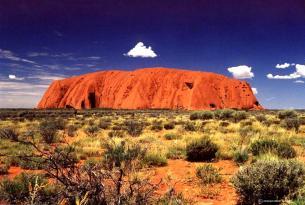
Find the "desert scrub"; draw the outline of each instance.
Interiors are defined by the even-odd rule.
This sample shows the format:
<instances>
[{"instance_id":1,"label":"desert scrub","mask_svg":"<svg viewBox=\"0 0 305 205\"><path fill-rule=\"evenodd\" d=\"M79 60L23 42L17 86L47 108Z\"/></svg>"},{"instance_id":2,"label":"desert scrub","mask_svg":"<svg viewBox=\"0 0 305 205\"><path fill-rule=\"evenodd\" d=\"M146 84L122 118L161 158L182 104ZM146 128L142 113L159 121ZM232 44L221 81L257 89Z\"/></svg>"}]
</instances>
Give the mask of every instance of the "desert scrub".
<instances>
[{"instance_id":1,"label":"desert scrub","mask_svg":"<svg viewBox=\"0 0 305 205\"><path fill-rule=\"evenodd\" d=\"M222 110L216 110L214 114L215 114L215 118L217 119L224 120L228 120L233 119L233 116L236 111L235 111L231 109L224 109Z\"/></svg>"},{"instance_id":2,"label":"desert scrub","mask_svg":"<svg viewBox=\"0 0 305 205\"><path fill-rule=\"evenodd\" d=\"M153 150L148 152L147 152L143 160L146 165L151 166L166 166L167 164L167 159L166 155L162 152L157 151Z\"/></svg>"},{"instance_id":3,"label":"desert scrub","mask_svg":"<svg viewBox=\"0 0 305 205\"><path fill-rule=\"evenodd\" d=\"M111 125L111 120L109 119L101 119L98 124L99 128L104 129L109 129Z\"/></svg>"},{"instance_id":4,"label":"desert scrub","mask_svg":"<svg viewBox=\"0 0 305 205\"><path fill-rule=\"evenodd\" d=\"M278 200L280 201L286 198L293 199L297 193L299 189L304 186L305 178L305 170L303 165L299 162L291 160L281 160L279 161L259 161L253 164L244 167L240 169L236 175L232 178L232 182L238 194L242 204L258 204L260 199L269 200Z\"/></svg>"},{"instance_id":5,"label":"desert scrub","mask_svg":"<svg viewBox=\"0 0 305 205\"><path fill-rule=\"evenodd\" d=\"M173 144L168 147L168 150L166 156L169 159L185 159L186 157L186 148L185 144L177 143L175 143Z\"/></svg>"},{"instance_id":6,"label":"desert scrub","mask_svg":"<svg viewBox=\"0 0 305 205\"><path fill-rule=\"evenodd\" d=\"M198 112L199 111L191 113L190 118L190 120L198 120L196 119L206 120L213 119L214 117L214 113L211 111L204 111Z\"/></svg>"},{"instance_id":7,"label":"desert scrub","mask_svg":"<svg viewBox=\"0 0 305 205\"><path fill-rule=\"evenodd\" d=\"M237 163L238 164L243 164L249 159L249 155L247 150L243 149L241 150L237 150L239 151L234 152L233 157L233 161Z\"/></svg>"},{"instance_id":8,"label":"desert scrub","mask_svg":"<svg viewBox=\"0 0 305 205\"><path fill-rule=\"evenodd\" d=\"M74 137L76 133L77 129L78 128L74 125L69 125L67 128L67 135L70 137Z\"/></svg>"},{"instance_id":9,"label":"desert scrub","mask_svg":"<svg viewBox=\"0 0 305 205\"><path fill-rule=\"evenodd\" d=\"M168 122L164 124L164 129L169 130L171 130L175 128L175 122Z\"/></svg>"},{"instance_id":10,"label":"desert scrub","mask_svg":"<svg viewBox=\"0 0 305 205\"><path fill-rule=\"evenodd\" d=\"M184 130L189 131L196 131L197 129L196 124L194 122L190 122L188 121L184 124L183 128L184 126Z\"/></svg>"},{"instance_id":11,"label":"desert scrub","mask_svg":"<svg viewBox=\"0 0 305 205\"><path fill-rule=\"evenodd\" d=\"M219 168L214 167L212 164L203 164L205 165L201 165L196 168L196 175L199 179L202 184L204 185L209 184L219 183L223 180L222 179L220 172L221 169Z\"/></svg>"},{"instance_id":12,"label":"desert scrub","mask_svg":"<svg viewBox=\"0 0 305 205\"><path fill-rule=\"evenodd\" d=\"M123 138L125 136L125 132L121 130L113 130L108 132L108 137L111 138L117 138L115 137L119 138Z\"/></svg>"},{"instance_id":13,"label":"desert scrub","mask_svg":"<svg viewBox=\"0 0 305 205\"><path fill-rule=\"evenodd\" d=\"M151 129L152 130L157 132L162 130L163 128L163 126L162 121L159 121L155 120L152 122Z\"/></svg>"},{"instance_id":14,"label":"desert scrub","mask_svg":"<svg viewBox=\"0 0 305 205\"><path fill-rule=\"evenodd\" d=\"M1 163L0 166L0 175L4 175L8 174L8 173L10 166L8 163Z\"/></svg>"},{"instance_id":15,"label":"desert scrub","mask_svg":"<svg viewBox=\"0 0 305 205\"><path fill-rule=\"evenodd\" d=\"M187 160L190 161L211 161L214 159L215 159L217 151L220 149L218 147L210 138L206 137L201 137L203 138L196 139L192 141L187 144L186 149Z\"/></svg>"},{"instance_id":16,"label":"desert scrub","mask_svg":"<svg viewBox=\"0 0 305 205\"><path fill-rule=\"evenodd\" d=\"M298 117L298 113L296 111L292 110L282 110L284 111L279 111L278 114L278 118L281 119L290 118L294 118Z\"/></svg>"},{"instance_id":17,"label":"desert scrub","mask_svg":"<svg viewBox=\"0 0 305 205\"><path fill-rule=\"evenodd\" d=\"M116 167L123 169L130 170L134 168L138 168L143 165L142 164L143 159L146 154L146 149L142 148L140 145L134 144L124 141L118 142L112 141L108 141L103 144L103 146L105 150L103 159L103 163L107 168L111 170Z\"/></svg>"},{"instance_id":18,"label":"desert scrub","mask_svg":"<svg viewBox=\"0 0 305 205\"><path fill-rule=\"evenodd\" d=\"M15 141L18 140L19 133L17 132L16 128L12 127L3 127L5 128L0 128L0 138L3 139L7 139Z\"/></svg>"},{"instance_id":19,"label":"desert scrub","mask_svg":"<svg viewBox=\"0 0 305 205\"><path fill-rule=\"evenodd\" d=\"M167 140L175 140L183 138L181 137L183 136L173 133L168 133L164 135L164 138Z\"/></svg>"},{"instance_id":20,"label":"desert scrub","mask_svg":"<svg viewBox=\"0 0 305 205\"><path fill-rule=\"evenodd\" d=\"M0 199L8 202L11 204L19 204L23 203L28 204L39 204L44 203L49 200L57 194L54 190L51 189L46 178L41 175L35 175L22 173L16 176L13 180L5 179L0 182ZM36 197L33 197L34 191L36 189ZM58 189L55 191L59 191Z\"/></svg>"},{"instance_id":21,"label":"desert scrub","mask_svg":"<svg viewBox=\"0 0 305 205\"><path fill-rule=\"evenodd\" d=\"M93 124L94 125L89 125L85 127L85 130L84 130L87 135L91 137L95 137L99 131L100 129L97 125Z\"/></svg>"},{"instance_id":22,"label":"desert scrub","mask_svg":"<svg viewBox=\"0 0 305 205\"><path fill-rule=\"evenodd\" d=\"M298 132L301 125L300 122L299 118L295 117L288 117L290 118L286 118L282 120L281 125L284 128L288 130L290 130L294 129L296 133L297 132Z\"/></svg>"},{"instance_id":23,"label":"desert scrub","mask_svg":"<svg viewBox=\"0 0 305 205\"><path fill-rule=\"evenodd\" d=\"M232 117L235 123L240 122L238 121L244 120L248 118L248 113L244 111L235 111L232 115Z\"/></svg>"},{"instance_id":24,"label":"desert scrub","mask_svg":"<svg viewBox=\"0 0 305 205\"><path fill-rule=\"evenodd\" d=\"M45 143L49 144L57 142L57 131L62 128L61 124L57 121L45 120L46 121L42 121L39 125L39 133Z\"/></svg>"},{"instance_id":25,"label":"desert scrub","mask_svg":"<svg viewBox=\"0 0 305 205\"><path fill-rule=\"evenodd\" d=\"M138 122L134 120L126 120L124 123L127 133L133 137L136 137L142 134L144 128L144 124L142 122Z\"/></svg>"},{"instance_id":26,"label":"desert scrub","mask_svg":"<svg viewBox=\"0 0 305 205\"><path fill-rule=\"evenodd\" d=\"M250 150L254 156L257 156L262 154L271 153L275 154L280 157L283 158L292 158L296 157L296 152L294 148L289 144L285 142L278 142L274 140L266 139L261 139L263 140L258 140L254 142L250 145Z\"/></svg>"}]
</instances>

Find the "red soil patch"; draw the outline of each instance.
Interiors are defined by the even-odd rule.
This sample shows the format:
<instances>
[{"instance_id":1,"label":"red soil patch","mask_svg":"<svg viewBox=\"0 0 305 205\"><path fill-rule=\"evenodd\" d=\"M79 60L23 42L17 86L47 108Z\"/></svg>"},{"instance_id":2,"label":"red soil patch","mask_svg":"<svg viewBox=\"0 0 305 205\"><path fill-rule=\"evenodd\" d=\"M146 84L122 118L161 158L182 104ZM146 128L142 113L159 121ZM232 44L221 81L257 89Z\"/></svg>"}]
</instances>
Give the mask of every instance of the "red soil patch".
<instances>
[{"instance_id":1,"label":"red soil patch","mask_svg":"<svg viewBox=\"0 0 305 205\"><path fill-rule=\"evenodd\" d=\"M198 180L195 173L196 167L197 166L204 163L192 163L182 160L168 160L168 166L154 169L155 171L152 177L153 182L157 183L163 178L163 183L161 185L160 193L164 193L168 190L170 186L174 186L174 189L178 192L183 193L184 197L192 200L196 204L212 204L210 205L236 204L237 200L237 196L234 189L231 185L229 181L231 177L239 168L231 161L223 160L213 163L213 165L219 168L222 168L221 173L224 179L222 183L211 186L207 188L203 189ZM164 182L165 178L171 178L170 182Z\"/></svg>"}]
</instances>

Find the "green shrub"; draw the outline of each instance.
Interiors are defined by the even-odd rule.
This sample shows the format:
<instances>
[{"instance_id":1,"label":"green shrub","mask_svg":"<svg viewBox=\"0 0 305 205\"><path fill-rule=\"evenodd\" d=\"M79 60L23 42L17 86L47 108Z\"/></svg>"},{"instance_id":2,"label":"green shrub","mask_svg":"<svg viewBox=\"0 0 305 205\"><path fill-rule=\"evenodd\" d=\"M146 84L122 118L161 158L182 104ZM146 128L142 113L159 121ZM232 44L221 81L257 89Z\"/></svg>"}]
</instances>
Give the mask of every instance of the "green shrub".
<instances>
[{"instance_id":1,"label":"green shrub","mask_svg":"<svg viewBox=\"0 0 305 205\"><path fill-rule=\"evenodd\" d=\"M212 165L210 164L206 164L204 165L198 166L196 169L196 175L200 180L202 184L208 184L219 183L223 180L222 179L220 172L221 169L216 168Z\"/></svg>"},{"instance_id":2,"label":"green shrub","mask_svg":"<svg viewBox=\"0 0 305 205\"><path fill-rule=\"evenodd\" d=\"M168 133L164 135L164 138L167 140L175 140L183 138L180 136L182 135L178 135L174 133Z\"/></svg>"},{"instance_id":3,"label":"green shrub","mask_svg":"<svg viewBox=\"0 0 305 205\"><path fill-rule=\"evenodd\" d=\"M18 204L25 203L28 198L29 200L33 187L40 187L40 188L36 194L37 195L33 202L36 204L39 204L47 202L47 200L50 200L52 194L54 197L56 193L54 189L53 193L50 192L50 185L47 185L48 181L41 175L37 175L21 173L21 174L16 176L13 180L7 179L2 180L0 183L0 199L8 201L11 204ZM29 202L25 204L30 204L30 200ZM56 191L59 191L58 188Z\"/></svg>"},{"instance_id":4,"label":"green shrub","mask_svg":"<svg viewBox=\"0 0 305 205\"><path fill-rule=\"evenodd\" d=\"M124 131L118 130L115 130L108 132L108 137L113 138L117 137L118 138L123 138L125 134Z\"/></svg>"},{"instance_id":5,"label":"green shrub","mask_svg":"<svg viewBox=\"0 0 305 205\"><path fill-rule=\"evenodd\" d=\"M84 132L85 130L85 133L89 135L90 136L95 136L100 129L97 125L89 125L85 128Z\"/></svg>"},{"instance_id":6,"label":"green shrub","mask_svg":"<svg viewBox=\"0 0 305 205\"><path fill-rule=\"evenodd\" d=\"M267 119L265 115L264 114L260 114L256 116L256 120L262 123L263 122L267 121Z\"/></svg>"},{"instance_id":7,"label":"green shrub","mask_svg":"<svg viewBox=\"0 0 305 205\"><path fill-rule=\"evenodd\" d=\"M109 129L109 128L111 125L111 121L107 121L106 119L106 121L102 119L101 121L100 119L98 126L100 127L98 128L105 129Z\"/></svg>"},{"instance_id":8,"label":"green shrub","mask_svg":"<svg viewBox=\"0 0 305 205\"><path fill-rule=\"evenodd\" d=\"M61 128L57 122L58 121L51 121L44 120L46 121L42 121L39 126L39 132L41 136L45 143L50 144L56 142L57 138L57 134L58 128Z\"/></svg>"},{"instance_id":9,"label":"green shrub","mask_svg":"<svg viewBox=\"0 0 305 205\"><path fill-rule=\"evenodd\" d=\"M252 126L253 124L254 123L250 120L245 120L241 122L240 125L241 127Z\"/></svg>"},{"instance_id":10,"label":"green shrub","mask_svg":"<svg viewBox=\"0 0 305 205\"><path fill-rule=\"evenodd\" d=\"M236 111L234 112L233 113L232 117L234 120L234 122L239 122L239 121L247 119L248 115L248 113L244 111Z\"/></svg>"},{"instance_id":11,"label":"green shrub","mask_svg":"<svg viewBox=\"0 0 305 205\"><path fill-rule=\"evenodd\" d=\"M0 175L4 175L8 174L8 173L10 166L9 164L1 164L0 167Z\"/></svg>"},{"instance_id":12,"label":"green shrub","mask_svg":"<svg viewBox=\"0 0 305 205\"><path fill-rule=\"evenodd\" d=\"M149 166L166 166L167 164L167 160L166 156L162 153L156 152L147 152L145 156L143 161L144 161L145 164Z\"/></svg>"},{"instance_id":13,"label":"green shrub","mask_svg":"<svg viewBox=\"0 0 305 205\"><path fill-rule=\"evenodd\" d=\"M286 160L279 161L259 161L254 164L248 165L239 170L237 174L232 178L232 182L238 194L242 204L259 204L259 200L282 200L286 198L293 198L300 188L304 187L305 177L305 170L303 164L296 161Z\"/></svg>"},{"instance_id":14,"label":"green shrub","mask_svg":"<svg viewBox=\"0 0 305 205\"><path fill-rule=\"evenodd\" d=\"M19 133L18 133L16 129L12 127L4 127L6 128L1 128L0 131L0 138L3 139L7 139L15 141L18 140Z\"/></svg>"},{"instance_id":15,"label":"green shrub","mask_svg":"<svg viewBox=\"0 0 305 205\"><path fill-rule=\"evenodd\" d=\"M187 131L196 131L196 124L192 122L189 122L189 121L184 124L184 129Z\"/></svg>"},{"instance_id":16,"label":"green shrub","mask_svg":"<svg viewBox=\"0 0 305 205\"><path fill-rule=\"evenodd\" d=\"M157 200L155 204L158 205L182 205L193 204L191 203L193 202L188 199L184 198L183 194L182 193L178 193L172 188L170 188L168 192L167 192Z\"/></svg>"},{"instance_id":17,"label":"green shrub","mask_svg":"<svg viewBox=\"0 0 305 205\"><path fill-rule=\"evenodd\" d=\"M249 158L248 152L245 150L239 150L241 151L237 151L233 154L233 158L234 162L236 162L238 164L242 164L246 162Z\"/></svg>"},{"instance_id":18,"label":"green shrub","mask_svg":"<svg viewBox=\"0 0 305 205\"><path fill-rule=\"evenodd\" d=\"M235 112L234 110L230 109L224 109L222 110L216 110L215 112L215 116L217 119L224 120L228 120L232 119Z\"/></svg>"},{"instance_id":19,"label":"green shrub","mask_svg":"<svg viewBox=\"0 0 305 205\"><path fill-rule=\"evenodd\" d=\"M104 154L103 163L108 169L113 169L114 167L118 167L124 169L129 169L134 168L130 166L139 166L138 165L134 165L132 162L138 161L139 162L143 159L146 154L146 149L143 149L140 145L130 144L124 141L123 141L119 143L109 142L104 143L105 150Z\"/></svg>"},{"instance_id":20,"label":"green shrub","mask_svg":"<svg viewBox=\"0 0 305 205\"><path fill-rule=\"evenodd\" d=\"M284 142L280 143L274 140L264 139L266 140L258 140L254 142L250 145L250 149L254 156L257 156L261 154L272 153L282 158L292 158L296 157L296 152L294 148L289 144Z\"/></svg>"},{"instance_id":21,"label":"green shrub","mask_svg":"<svg viewBox=\"0 0 305 205\"><path fill-rule=\"evenodd\" d=\"M290 118L294 118L298 117L298 113L296 111L292 110L282 110L284 111L279 111L278 114L278 118L281 119Z\"/></svg>"},{"instance_id":22,"label":"green shrub","mask_svg":"<svg viewBox=\"0 0 305 205\"><path fill-rule=\"evenodd\" d=\"M228 127L230 124L230 122L225 121L221 121L219 124L220 127Z\"/></svg>"},{"instance_id":23,"label":"green shrub","mask_svg":"<svg viewBox=\"0 0 305 205\"><path fill-rule=\"evenodd\" d=\"M162 121L155 121L157 120L153 121L151 126L151 130L156 131L161 131L163 128Z\"/></svg>"},{"instance_id":24,"label":"green shrub","mask_svg":"<svg viewBox=\"0 0 305 205\"><path fill-rule=\"evenodd\" d=\"M300 120L296 117L292 118L286 118L281 122L281 126L287 129L288 130L294 129L297 133L298 132L301 124L300 125Z\"/></svg>"},{"instance_id":25,"label":"green shrub","mask_svg":"<svg viewBox=\"0 0 305 205\"><path fill-rule=\"evenodd\" d=\"M31 157L29 158L17 158L15 164L17 161L18 166L22 168L22 169L35 170L43 169L44 167L44 159L43 159L40 157Z\"/></svg>"},{"instance_id":26,"label":"green shrub","mask_svg":"<svg viewBox=\"0 0 305 205\"><path fill-rule=\"evenodd\" d=\"M169 122L164 124L164 129L169 130L176 128L175 127L175 123L173 122Z\"/></svg>"},{"instance_id":27,"label":"green shrub","mask_svg":"<svg viewBox=\"0 0 305 205\"><path fill-rule=\"evenodd\" d=\"M67 135L70 137L74 137L75 135L76 130L77 132L77 127L74 125L69 125L67 128Z\"/></svg>"},{"instance_id":28,"label":"green shrub","mask_svg":"<svg viewBox=\"0 0 305 205\"><path fill-rule=\"evenodd\" d=\"M211 111L199 111L191 113L190 118L190 120L198 120L196 119L206 120L213 119L214 117L214 113Z\"/></svg>"},{"instance_id":29,"label":"green shrub","mask_svg":"<svg viewBox=\"0 0 305 205\"><path fill-rule=\"evenodd\" d=\"M202 137L204 138L197 139L187 144L186 148L187 160L190 161L210 161L214 159L215 159L217 151L219 149L217 145L211 141L211 139L206 137Z\"/></svg>"},{"instance_id":30,"label":"green shrub","mask_svg":"<svg viewBox=\"0 0 305 205\"><path fill-rule=\"evenodd\" d=\"M135 121L136 120L128 120L124 122L126 129L129 135L133 136L131 137L136 137L140 135L143 131L144 127L143 123Z\"/></svg>"},{"instance_id":31,"label":"green shrub","mask_svg":"<svg viewBox=\"0 0 305 205\"><path fill-rule=\"evenodd\" d=\"M183 146L173 145L168 148L168 153L167 151L166 157L169 159L185 159L186 155L186 148Z\"/></svg>"},{"instance_id":32,"label":"green shrub","mask_svg":"<svg viewBox=\"0 0 305 205\"><path fill-rule=\"evenodd\" d=\"M196 111L198 112L194 112L190 114L190 120L195 120L200 119L200 112Z\"/></svg>"}]
</instances>

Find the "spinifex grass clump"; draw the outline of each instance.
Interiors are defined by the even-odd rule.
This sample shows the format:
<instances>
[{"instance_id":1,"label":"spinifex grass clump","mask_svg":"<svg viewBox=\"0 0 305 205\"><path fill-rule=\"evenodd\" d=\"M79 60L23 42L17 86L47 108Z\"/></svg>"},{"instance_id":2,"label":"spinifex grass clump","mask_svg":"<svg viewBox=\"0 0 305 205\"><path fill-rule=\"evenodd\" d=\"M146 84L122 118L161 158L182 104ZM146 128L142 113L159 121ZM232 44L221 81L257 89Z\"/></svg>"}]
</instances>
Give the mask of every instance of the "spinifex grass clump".
<instances>
[{"instance_id":1,"label":"spinifex grass clump","mask_svg":"<svg viewBox=\"0 0 305 205\"><path fill-rule=\"evenodd\" d=\"M48 119L50 120L45 120L40 123L39 126L39 132L41 136L45 143L50 144L56 142L57 138L57 131L61 129L64 129L64 124L58 120L54 120Z\"/></svg>"},{"instance_id":2,"label":"spinifex grass clump","mask_svg":"<svg viewBox=\"0 0 305 205\"><path fill-rule=\"evenodd\" d=\"M206 137L201 137L203 138L196 139L187 144L186 148L187 160L190 161L211 161L216 158L216 154L219 149L218 147L210 138Z\"/></svg>"},{"instance_id":3,"label":"spinifex grass clump","mask_svg":"<svg viewBox=\"0 0 305 205\"><path fill-rule=\"evenodd\" d=\"M250 145L250 149L254 156L258 156L259 155L268 153L272 153L282 158L292 158L296 157L296 152L294 148L289 144L285 142L278 142L274 140L266 139L262 139L264 140L258 140L254 142Z\"/></svg>"},{"instance_id":4,"label":"spinifex grass clump","mask_svg":"<svg viewBox=\"0 0 305 205\"><path fill-rule=\"evenodd\" d=\"M196 175L200 180L203 185L216 183L220 183L222 180L222 178L220 172L221 169L217 168L210 164L207 164L199 166L196 169Z\"/></svg>"},{"instance_id":5,"label":"spinifex grass clump","mask_svg":"<svg viewBox=\"0 0 305 205\"><path fill-rule=\"evenodd\" d=\"M305 172L304 165L299 162L290 160L279 160L267 161L259 161L253 164L242 167L239 171L232 179L233 184L239 196L240 200L242 204L259 204L261 200L270 200L274 201L279 204L282 200L287 198L292 199L296 196L297 192L305 185Z\"/></svg>"},{"instance_id":6,"label":"spinifex grass clump","mask_svg":"<svg viewBox=\"0 0 305 205\"><path fill-rule=\"evenodd\" d=\"M133 120L128 120L124 122L125 127L127 131L127 133L133 137L137 137L138 136L142 133L144 128L144 124L141 122Z\"/></svg>"},{"instance_id":7,"label":"spinifex grass clump","mask_svg":"<svg viewBox=\"0 0 305 205\"><path fill-rule=\"evenodd\" d=\"M50 203L53 197L55 198L60 189L55 189L50 185L45 177L41 175L35 175L22 173L11 180L9 179L4 179L0 184L0 199L8 201L11 204L20 204L21 202L25 204L43 204L47 202Z\"/></svg>"}]
</instances>

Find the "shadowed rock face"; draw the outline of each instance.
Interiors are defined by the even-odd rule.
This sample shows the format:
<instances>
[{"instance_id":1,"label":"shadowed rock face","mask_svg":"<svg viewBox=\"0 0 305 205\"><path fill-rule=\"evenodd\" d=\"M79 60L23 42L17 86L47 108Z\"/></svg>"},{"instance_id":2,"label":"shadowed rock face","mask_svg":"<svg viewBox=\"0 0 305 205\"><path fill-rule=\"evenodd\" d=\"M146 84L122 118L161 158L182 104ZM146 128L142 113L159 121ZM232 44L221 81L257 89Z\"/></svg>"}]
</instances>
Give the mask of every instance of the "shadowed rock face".
<instances>
[{"instance_id":1,"label":"shadowed rock face","mask_svg":"<svg viewBox=\"0 0 305 205\"><path fill-rule=\"evenodd\" d=\"M172 109L205 110L229 108L242 109L263 109L258 102L252 91L251 87L247 82L229 78L222 75L212 73L164 68L146 68L133 71L120 71L116 70L91 73L75 77L54 81L47 90L38 105L38 108L74 108L78 109L95 108L136 109Z\"/></svg>"}]
</instances>

